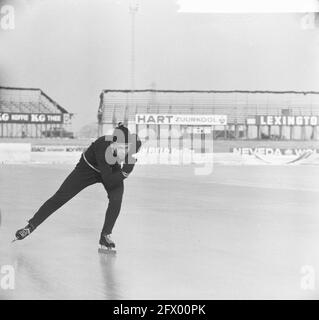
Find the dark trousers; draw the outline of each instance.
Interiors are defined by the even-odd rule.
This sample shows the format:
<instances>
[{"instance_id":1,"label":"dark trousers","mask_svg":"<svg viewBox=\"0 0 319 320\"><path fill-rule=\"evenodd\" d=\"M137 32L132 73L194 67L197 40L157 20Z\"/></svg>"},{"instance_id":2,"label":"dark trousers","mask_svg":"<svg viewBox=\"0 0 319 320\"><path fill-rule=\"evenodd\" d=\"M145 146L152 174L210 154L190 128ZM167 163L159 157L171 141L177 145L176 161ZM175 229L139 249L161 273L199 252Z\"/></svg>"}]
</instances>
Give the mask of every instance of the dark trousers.
<instances>
[{"instance_id":1,"label":"dark trousers","mask_svg":"<svg viewBox=\"0 0 319 320\"><path fill-rule=\"evenodd\" d=\"M115 188L109 189L104 185L100 174L88 166L85 162L82 157L74 169L65 180L55 194L44 203L29 221L34 227L38 226L54 212L62 206L82 190L90 185L97 183L102 183L108 195L109 203L106 211L105 220L102 230L102 234L111 234L115 223L121 208L122 198L124 189L123 182Z\"/></svg>"}]
</instances>

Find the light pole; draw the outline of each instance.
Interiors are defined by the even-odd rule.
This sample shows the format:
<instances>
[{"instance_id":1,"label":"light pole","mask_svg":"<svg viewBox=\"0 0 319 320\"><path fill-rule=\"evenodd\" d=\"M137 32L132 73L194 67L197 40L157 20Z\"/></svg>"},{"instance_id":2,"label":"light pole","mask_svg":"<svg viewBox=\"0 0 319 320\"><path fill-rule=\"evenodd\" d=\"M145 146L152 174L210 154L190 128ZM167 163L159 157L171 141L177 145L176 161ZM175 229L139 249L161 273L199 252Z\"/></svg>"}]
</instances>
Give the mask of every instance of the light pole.
<instances>
[{"instance_id":1,"label":"light pole","mask_svg":"<svg viewBox=\"0 0 319 320\"><path fill-rule=\"evenodd\" d=\"M129 7L129 11L131 15L131 91L133 92L135 89L135 16L139 8L139 5L138 0L131 0Z\"/></svg>"}]
</instances>

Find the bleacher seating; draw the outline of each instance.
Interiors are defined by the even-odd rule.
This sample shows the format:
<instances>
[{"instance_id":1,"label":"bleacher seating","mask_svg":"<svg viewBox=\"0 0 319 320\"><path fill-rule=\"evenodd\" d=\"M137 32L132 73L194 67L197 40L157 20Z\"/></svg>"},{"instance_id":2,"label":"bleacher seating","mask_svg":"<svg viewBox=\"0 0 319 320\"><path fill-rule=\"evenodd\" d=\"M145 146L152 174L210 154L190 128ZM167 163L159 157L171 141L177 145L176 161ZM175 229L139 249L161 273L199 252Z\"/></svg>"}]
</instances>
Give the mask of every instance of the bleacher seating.
<instances>
[{"instance_id":1,"label":"bleacher seating","mask_svg":"<svg viewBox=\"0 0 319 320\"><path fill-rule=\"evenodd\" d=\"M38 89L14 88L4 87L0 87L0 113L22 113L61 114L68 112L43 92L42 90ZM45 134L43 132L48 129L52 129L55 127L61 128L62 123L32 123L0 122L0 137L41 137Z\"/></svg>"},{"instance_id":2,"label":"bleacher seating","mask_svg":"<svg viewBox=\"0 0 319 320\"><path fill-rule=\"evenodd\" d=\"M0 87L0 112L4 112L37 113L63 113L67 111L64 109L46 95L42 90L38 89L10 88L6 88Z\"/></svg>"},{"instance_id":3,"label":"bleacher seating","mask_svg":"<svg viewBox=\"0 0 319 320\"><path fill-rule=\"evenodd\" d=\"M204 114L227 114L229 123L244 124L247 117L258 115L281 115L283 109L289 109L291 115L319 115L319 92L301 92L233 91L170 91L138 90L134 92L117 90L106 90L102 93L103 113L103 123L112 123L114 118L118 120L126 118L130 121L134 121L135 113L151 113Z\"/></svg>"}]
</instances>

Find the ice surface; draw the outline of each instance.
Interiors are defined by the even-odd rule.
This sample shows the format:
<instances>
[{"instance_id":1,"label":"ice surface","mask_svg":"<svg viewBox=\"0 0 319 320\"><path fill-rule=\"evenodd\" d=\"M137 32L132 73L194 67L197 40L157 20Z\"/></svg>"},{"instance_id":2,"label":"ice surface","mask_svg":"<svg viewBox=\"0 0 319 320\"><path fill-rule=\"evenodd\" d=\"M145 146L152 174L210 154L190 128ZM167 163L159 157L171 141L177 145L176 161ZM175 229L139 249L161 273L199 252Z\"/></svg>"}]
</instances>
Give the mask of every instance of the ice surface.
<instances>
[{"instance_id":1,"label":"ice surface","mask_svg":"<svg viewBox=\"0 0 319 320\"><path fill-rule=\"evenodd\" d=\"M26 222L47 198L53 194L74 166L67 165L0 165L0 207L2 215L0 230L0 266L13 265L15 272L15 289L4 290L0 285L0 299L188 299L311 298L319 298L319 288L317 279L313 290L305 290L302 286L304 266L311 266L315 271L319 271L319 167L301 166L216 166L210 176L195 176L193 166L139 166L126 181L122 212L113 231L112 237L118 247L115 255L98 254L98 242L107 204L107 197L103 187L98 184L88 187L50 217L27 239L10 244L17 229L24 226ZM0 274L0 284L5 274Z\"/></svg>"}]
</instances>

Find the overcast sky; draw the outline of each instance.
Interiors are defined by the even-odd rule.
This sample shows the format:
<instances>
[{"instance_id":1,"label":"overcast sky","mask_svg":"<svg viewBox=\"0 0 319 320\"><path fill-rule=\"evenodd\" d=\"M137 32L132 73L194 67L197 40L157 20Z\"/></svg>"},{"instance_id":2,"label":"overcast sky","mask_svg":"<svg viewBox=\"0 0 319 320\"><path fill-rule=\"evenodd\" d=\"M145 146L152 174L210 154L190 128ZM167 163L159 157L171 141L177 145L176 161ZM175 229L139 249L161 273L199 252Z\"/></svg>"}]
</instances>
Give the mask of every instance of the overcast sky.
<instances>
[{"instance_id":1,"label":"overcast sky","mask_svg":"<svg viewBox=\"0 0 319 320\"><path fill-rule=\"evenodd\" d=\"M136 17L136 89L149 88L153 82L158 89L200 89L319 90L319 29L302 30L300 23L302 13L242 14L182 13L176 0L141 0ZM0 0L0 4L13 3L16 9L15 30L0 30L0 85L28 87L39 87L69 111L76 114L75 129L96 120L100 91L107 88L118 89L130 88L131 24L128 0L30 0L10 1Z\"/></svg>"}]
</instances>

